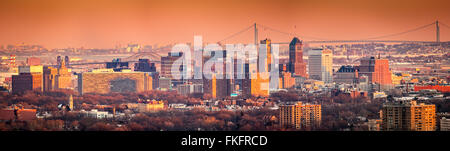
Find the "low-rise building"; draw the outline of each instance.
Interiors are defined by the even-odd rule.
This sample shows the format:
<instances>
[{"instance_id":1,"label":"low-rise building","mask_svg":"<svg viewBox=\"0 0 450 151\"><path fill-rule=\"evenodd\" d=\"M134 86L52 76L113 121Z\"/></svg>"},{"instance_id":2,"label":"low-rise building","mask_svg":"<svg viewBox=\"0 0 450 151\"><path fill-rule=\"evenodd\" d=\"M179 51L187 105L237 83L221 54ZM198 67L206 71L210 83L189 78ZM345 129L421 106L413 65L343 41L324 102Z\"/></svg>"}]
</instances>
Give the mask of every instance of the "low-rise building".
<instances>
[{"instance_id":1,"label":"low-rise building","mask_svg":"<svg viewBox=\"0 0 450 151\"><path fill-rule=\"evenodd\" d=\"M381 129L382 120L380 119L369 119L368 122L368 130L371 131L380 131Z\"/></svg>"},{"instance_id":2,"label":"low-rise building","mask_svg":"<svg viewBox=\"0 0 450 151\"><path fill-rule=\"evenodd\" d=\"M82 115L83 116L91 118L102 119L106 118L110 118L114 116L113 114L110 114L106 111L98 111L97 109L93 109L90 111L81 110L80 112Z\"/></svg>"},{"instance_id":3,"label":"low-rise building","mask_svg":"<svg viewBox=\"0 0 450 151\"><path fill-rule=\"evenodd\" d=\"M442 117L440 120L440 131L450 131L450 119L446 118L447 117Z\"/></svg>"},{"instance_id":4,"label":"low-rise building","mask_svg":"<svg viewBox=\"0 0 450 151\"><path fill-rule=\"evenodd\" d=\"M22 107L20 108L16 106L15 106L8 108L4 109L0 109L0 121L8 121L12 120L25 121L35 120L37 118L36 115L36 109L25 109Z\"/></svg>"},{"instance_id":5,"label":"low-rise building","mask_svg":"<svg viewBox=\"0 0 450 151\"><path fill-rule=\"evenodd\" d=\"M132 109L137 111L138 112L155 112L160 111L164 109L164 102L162 101L150 100L152 101L149 100L145 101L141 101L138 103L130 103L126 104L129 109Z\"/></svg>"}]
</instances>

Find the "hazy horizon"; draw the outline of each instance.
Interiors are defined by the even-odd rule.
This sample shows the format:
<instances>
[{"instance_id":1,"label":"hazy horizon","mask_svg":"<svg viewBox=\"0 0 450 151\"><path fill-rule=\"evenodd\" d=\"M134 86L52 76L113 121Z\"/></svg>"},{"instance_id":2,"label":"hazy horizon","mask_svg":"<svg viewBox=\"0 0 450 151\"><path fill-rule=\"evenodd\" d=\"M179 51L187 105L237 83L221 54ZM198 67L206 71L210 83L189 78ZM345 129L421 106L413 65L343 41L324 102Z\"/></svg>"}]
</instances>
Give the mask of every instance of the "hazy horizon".
<instances>
[{"instance_id":1,"label":"hazy horizon","mask_svg":"<svg viewBox=\"0 0 450 151\"><path fill-rule=\"evenodd\" d=\"M450 25L450 1L442 0L398 0L394 2L387 0L345 0L341 1L325 0L249 0L243 2L236 0L185 1L179 0L98 0L92 2L88 0L68 0L64 1L52 0L1 0L0 5L0 45L25 43L30 44L39 44L49 48L81 47L90 48L114 48L117 44L125 45L129 43L154 44L181 43L192 42L195 35L202 35L204 42L216 42L256 23L271 27L285 32L294 33L301 36L306 40L314 40L305 37L316 37L335 40L346 39L361 39L396 33L426 25L438 20L445 24ZM435 40L435 27L428 28L409 34L388 38L390 40L416 40L431 41ZM259 28L259 38L269 38L276 42L288 42L293 37ZM253 42L253 35L252 31L247 32L224 43L232 43L237 42L246 43ZM441 41L450 41L450 28L441 24Z\"/></svg>"}]
</instances>

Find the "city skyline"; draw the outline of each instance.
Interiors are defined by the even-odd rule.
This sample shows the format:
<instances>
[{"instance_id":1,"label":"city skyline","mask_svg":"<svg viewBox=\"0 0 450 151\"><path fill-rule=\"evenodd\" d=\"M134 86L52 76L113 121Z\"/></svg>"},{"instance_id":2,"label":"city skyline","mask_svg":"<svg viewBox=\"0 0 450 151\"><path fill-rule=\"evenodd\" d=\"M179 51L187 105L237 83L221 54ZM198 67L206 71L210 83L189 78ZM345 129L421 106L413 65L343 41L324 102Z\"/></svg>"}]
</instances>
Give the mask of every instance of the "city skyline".
<instances>
[{"instance_id":1,"label":"city skyline","mask_svg":"<svg viewBox=\"0 0 450 151\"><path fill-rule=\"evenodd\" d=\"M164 1L143 1L139 0L125 1L66 1L62 2L50 0L38 1L7 1L1 1L0 10L0 45L27 43L32 44L39 44L49 48L81 47L90 48L114 48L117 44L137 43L152 44L185 43L193 41L193 36L200 35L204 37L204 41L209 43L216 42L256 22L283 31L300 35L302 40L319 40L310 37L318 37L324 40L361 39L396 33L434 22L438 20L445 24L441 26L441 41L449 41L450 28L443 27L450 23L450 11L446 7L450 2L440 0L422 1L358 1L352 0L338 1L313 1L307 0L293 1L289 0L277 1L268 0L260 1L194 1L186 2L174 0ZM397 36L388 40L422 40L431 41L435 40L435 27L429 27L414 33ZM276 42L288 42L292 37L260 28L259 33L260 39L269 38ZM253 33L249 32L225 42L227 43L253 43Z\"/></svg>"},{"instance_id":2,"label":"city skyline","mask_svg":"<svg viewBox=\"0 0 450 151\"><path fill-rule=\"evenodd\" d=\"M281 148L301 148L300 143L311 147L340 146L350 149L350 145L370 142L370 146L399 146L399 141L430 146L443 146L450 128L450 0L0 0L0 133L10 147L22 148L25 144L34 148L65 148L73 146L91 150L122 147L127 150L138 148L173 150L282 150ZM372 142L384 142L377 145Z\"/></svg>"}]
</instances>

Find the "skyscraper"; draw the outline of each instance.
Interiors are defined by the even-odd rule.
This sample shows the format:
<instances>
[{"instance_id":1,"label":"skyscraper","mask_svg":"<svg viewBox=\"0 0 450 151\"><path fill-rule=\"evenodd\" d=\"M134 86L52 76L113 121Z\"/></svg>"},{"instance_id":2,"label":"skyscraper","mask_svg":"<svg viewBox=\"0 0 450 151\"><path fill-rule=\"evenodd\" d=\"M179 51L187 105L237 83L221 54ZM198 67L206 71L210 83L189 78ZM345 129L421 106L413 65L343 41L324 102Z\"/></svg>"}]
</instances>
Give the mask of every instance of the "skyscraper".
<instances>
[{"instance_id":1,"label":"skyscraper","mask_svg":"<svg viewBox=\"0 0 450 151\"><path fill-rule=\"evenodd\" d=\"M333 79L332 80L333 70L332 66L333 64L333 56L332 51L328 49L318 48L313 48L308 52L309 56L308 62L309 70L309 74L310 78L323 81L326 83L332 83Z\"/></svg>"},{"instance_id":2,"label":"skyscraper","mask_svg":"<svg viewBox=\"0 0 450 151\"><path fill-rule=\"evenodd\" d=\"M205 78L203 78L203 93L211 95L212 98L217 98L217 80L215 74L211 74L211 79Z\"/></svg>"},{"instance_id":3,"label":"skyscraper","mask_svg":"<svg viewBox=\"0 0 450 151\"><path fill-rule=\"evenodd\" d=\"M235 79L228 79L226 76L227 72L234 72L232 71L227 71L225 62L223 62L222 70L216 69L216 66L212 66L211 71L214 73L204 73L204 76L208 76L208 79L207 77L203 77L203 92L212 96L212 98L217 98L221 99L227 97L231 95L233 89L232 82ZM215 51L211 52L211 56L207 56L203 57L203 63L205 63L209 60L210 60L212 56L216 55L218 53L222 53L222 58L218 58L225 60L226 56L226 51L222 50L223 51ZM221 76L221 78L217 77Z\"/></svg>"},{"instance_id":4,"label":"skyscraper","mask_svg":"<svg viewBox=\"0 0 450 151\"><path fill-rule=\"evenodd\" d=\"M263 55L263 57L261 58L265 59L264 70L265 71L258 71L261 72L268 72L270 71L272 60L271 62L272 57L271 52L272 54L271 50L272 52L271 40L266 38L265 40L261 40L260 43L265 45L265 48L267 49L261 49L259 54L257 55ZM258 60L258 64L259 66L259 62ZM258 66L258 70L260 69ZM265 55L261 54L264 53ZM260 59L260 57L257 58Z\"/></svg>"},{"instance_id":5,"label":"skyscraper","mask_svg":"<svg viewBox=\"0 0 450 151\"><path fill-rule=\"evenodd\" d=\"M272 48L270 39L266 39L259 42L262 44L266 44L265 49L258 50L258 55L257 59L253 58L249 58L244 65L244 79L241 80L242 88L242 92L243 96L257 96L268 97L270 90L270 75L272 60ZM265 59L264 64L263 62L264 69L261 70L260 66L261 64L259 59ZM277 68L273 70L278 70Z\"/></svg>"},{"instance_id":6,"label":"skyscraper","mask_svg":"<svg viewBox=\"0 0 450 151\"><path fill-rule=\"evenodd\" d=\"M251 95L255 96L268 97L269 95L269 86L270 78L267 77L271 76L269 74L269 72L259 72L257 73L256 74L256 78L252 79L251 80Z\"/></svg>"},{"instance_id":7,"label":"skyscraper","mask_svg":"<svg viewBox=\"0 0 450 151\"><path fill-rule=\"evenodd\" d=\"M301 77L306 77L308 76L306 72L306 64L303 59L303 55L302 42L296 37L295 36L291 42L290 41L289 48L289 60L288 67L289 67L288 71L292 73L292 75L303 76Z\"/></svg>"},{"instance_id":8,"label":"skyscraper","mask_svg":"<svg viewBox=\"0 0 450 151\"><path fill-rule=\"evenodd\" d=\"M58 73L57 68L45 66L43 70L43 87L44 91L48 91L56 89L56 76Z\"/></svg>"},{"instance_id":9,"label":"skyscraper","mask_svg":"<svg viewBox=\"0 0 450 151\"><path fill-rule=\"evenodd\" d=\"M170 78L172 79L174 77L172 77L174 73L171 72L172 67L176 60L177 60L182 57L182 53L180 52L178 53L168 53L168 56L162 57L161 58L161 73L160 75L161 77ZM180 72L183 69L181 64L178 65L182 67L180 67Z\"/></svg>"},{"instance_id":10,"label":"skyscraper","mask_svg":"<svg viewBox=\"0 0 450 151\"><path fill-rule=\"evenodd\" d=\"M251 87L250 70L250 65L249 63L245 63L244 66L244 79L241 79L242 87L242 95L246 97L251 96Z\"/></svg>"},{"instance_id":11,"label":"skyscraper","mask_svg":"<svg viewBox=\"0 0 450 151\"><path fill-rule=\"evenodd\" d=\"M72 87L72 75L70 71L67 67L67 63L66 60L69 60L67 56L66 59L62 60L58 55L58 60L59 60L57 68L47 66L43 68L43 87L44 91L47 91L59 89L71 89Z\"/></svg>"},{"instance_id":12,"label":"skyscraper","mask_svg":"<svg viewBox=\"0 0 450 151\"><path fill-rule=\"evenodd\" d=\"M43 79L42 81L43 70L43 66L38 65L36 66L19 66L19 75L12 75L12 92L15 93L20 93L31 90L35 90L42 91L42 87Z\"/></svg>"},{"instance_id":13,"label":"skyscraper","mask_svg":"<svg viewBox=\"0 0 450 151\"><path fill-rule=\"evenodd\" d=\"M68 57L66 55L66 58L62 63L60 68L56 71L58 71L58 74L56 76L56 88L59 89L68 89L72 88L72 76L68 68L67 69L67 64L66 59L68 61Z\"/></svg>"},{"instance_id":14,"label":"skyscraper","mask_svg":"<svg viewBox=\"0 0 450 151\"><path fill-rule=\"evenodd\" d=\"M359 74L362 75L367 75L369 79L369 83L374 83L382 85L391 85L392 83L391 74L392 74L390 70L389 69L389 60L387 59L379 59L381 58L376 59L375 57L371 57L369 58L365 58L361 60L359 68Z\"/></svg>"}]
</instances>

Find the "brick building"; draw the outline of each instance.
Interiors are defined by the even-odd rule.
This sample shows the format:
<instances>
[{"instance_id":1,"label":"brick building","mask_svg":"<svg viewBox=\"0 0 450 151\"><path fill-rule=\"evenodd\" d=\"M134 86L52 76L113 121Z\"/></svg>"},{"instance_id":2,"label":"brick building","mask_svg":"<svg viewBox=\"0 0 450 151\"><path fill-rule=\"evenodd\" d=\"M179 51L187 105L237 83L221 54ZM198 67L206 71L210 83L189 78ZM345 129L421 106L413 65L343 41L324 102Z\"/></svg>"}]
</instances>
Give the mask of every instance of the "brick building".
<instances>
[{"instance_id":1,"label":"brick building","mask_svg":"<svg viewBox=\"0 0 450 151\"><path fill-rule=\"evenodd\" d=\"M42 73L21 73L18 75L13 75L12 78L12 92L15 93L22 93L26 91L36 90L37 91L42 91Z\"/></svg>"}]
</instances>

